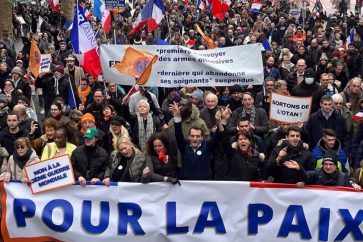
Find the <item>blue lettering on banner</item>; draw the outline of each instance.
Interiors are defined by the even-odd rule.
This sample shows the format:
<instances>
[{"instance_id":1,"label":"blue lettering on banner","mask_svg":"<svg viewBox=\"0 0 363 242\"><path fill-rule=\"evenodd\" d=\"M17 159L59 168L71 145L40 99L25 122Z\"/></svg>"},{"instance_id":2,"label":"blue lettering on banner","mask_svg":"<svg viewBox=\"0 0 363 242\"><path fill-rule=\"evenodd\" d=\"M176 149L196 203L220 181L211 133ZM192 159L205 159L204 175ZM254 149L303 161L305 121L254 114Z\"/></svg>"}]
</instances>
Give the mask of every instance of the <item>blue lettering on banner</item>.
<instances>
[{"instance_id":1,"label":"blue lettering on banner","mask_svg":"<svg viewBox=\"0 0 363 242\"><path fill-rule=\"evenodd\" d=\"M328 208L321 208L319 214L319 241L328 241L329 224L330 216L330 209Z\"/></svg>"},{"instance_id":2,"label":"blue lettering on banner","mask_svg":"<svg viewBox=\"0 0 363 242\"><path fill-rule=\"evenodd\" d=\"M278 233L278 237L286 237L288 236L290 232L295 232L300 233L301 238L306 239L311 239L312 237L305 217L303 207L300 205L290 205L287 209L279 231ZM293 222L295 216L296 218L297 224L292 224Z\"/></svg>"},{"instance_id":3,"label":"blue lettering on banner","mask_svg":"<svg viewBox=\"0 0 363 242\"><path fill-rule=\"evenodd\" d=\"M176 218L176 202L167 202L166 207L166 215L167 219L166 228L166 232L168 235L177 234L184 234L188 233L189 229L189 227L187 226L183 226L177 227Z\"/></svg>"},{"instance_id":4,"label":"blue lettering on banner","mask_svg":"<svg viewBox=\"0 0 363 242\"><path fill-rule=\"evenodd\" d=\"M208 227L214 227L216 231L216 233L221 234L225 234L226 230L219 210L216 202L204 202L203 204L194 229L194 233L203 233L205 228ZM208 215L211 214L212 220L208 220Z\"/></svg>"},{"instance_id":5,"label":"blue lettering on banner","mask_svg":"<svg viewBox=\"0 0 363 242\"><path fill-rule=\"evenodd\" d=\"M65 232L72 226L74 213L71 203L63 199L56 199L47 203L43 210L42 215L42 219L45 225L46 225L51 229L57 232ZM58 207L59 207L63 209L64 219L63 217L63 222L59 225L54 224L52 218L52 216L53 210Z\"/></svg>"},{"instance_id":6,"label":"blue lettering on banner","mask_svg":"<svg viewBox=\"0 0 363 242\"><path fill-rule=\"evenodd\" d=\"M249 234L253 235L258 233L258 228L259 224L266 224L270 222L273 216L273 211L271 207L265 204L259 204L249 204L248 209L248 234ZM259 212L263 212L263 216L258 216Z\"/></svg>"},{"instance_id":7,"label":"blue lettering on banner","mask_svg":"<svg viewBox=\"0 0 363 242\"><path fill-rule=\"evenodd\" d=\"M301 239L318 241L332 241L333 237L329 239L329 227L331 215L329 208L320 208L318 219L318 238L312 239L310 228L305 215L303 206L293 204L288 206L283 217L280 227L277 233L277 237L289 238L290 233L298 233ZM75 213L73 206L69 201L62 199L54 199L45 204L40 213L42 222L50 229L56 232L65 232L69 230L73 224ZM82 200L81 219L81 224L85 231L92 234L100 234L104 232L109 228L110 222L110 201L101 201L99 204L99 221L96 225L91 222L93 205L91 200ZM207 227L214 229L216 234L226 234L226 228L218 206L217 202L213 201L205 201L202 205L194 228L193 233L203 233ZM122 203L117 203L118 213L118 234L123 236L128 234L128 227L130 227L135 235L146 235L139 221L142 216L142 209L140 205L135 203ZM248 204L248 212L247 219L248 225L247 230L249 236L258 236L258 232L259 226L268 224L273 222L273 218L274 212L272 207L266 204L260 203ZM363 234L360 228L363 218L363 210L359 210L354 217L348 209L339 209L340 221L344 226L333 241L343 241L347 236L351 235L354 241L363 240ZM18 228L26 227L36 213L37 205L33 200L29 199L14 198L13 203L13 215ZM177 203L173 201L166 202L166 235L182 235L189 233L189 226L183 225L177 223ZM56 209L62 209L61 223L55 224L53 212Z\"/></svg>"},{"instance_id":8,"label":"blue lettering on banner","mask_svg":"<svg viewBox=\"0 0 363 242\"><path fill-rule=\"evenodd\" d=\"M346 236L350 233L351 233L355 241L356 240L363 240L363 235L359 227L359 226L363 220L363 210L359 210L357 214L354 219L352 217L348 209L339 209L339 214L340 212L341 216L345 223L345 226L337 236L334 241L340 241L344 240Z\"/></svg>"},{"instance_id":9,"label":"blue lettering on banner","mask_svg":"<svg viewBox=\"0 0 363 242\"><path fill-rule=\"evenodd\" d=\"M35 203L31 200L27 199L14 199L13 205L15 220L18 227L26 227L26 218L30 218L34 216L35 215L36 207ZM23 210L23 208L25 209L27 210Z\"/></svg>"},{"instance_id":10,"label":"blue lettering on banner","mask_svg":"<svg viewBox=\"0 0 363 242\"><path fill-rule=\"evenodd\" d=\"M101 201L100 205L101 209L100 214L100 221L98 225L92 225L91 221L92 205L92 201L88 200L84 200L86 201L83 201L82 212L82 224L85 230L90 233L94 234L98 234L102 233L108 228L110 215L110 209L109 202L105 201Z\"/></svg>"},{"instance_id":11,"label":"blue lettering on banner","mask_svg":"<svg viewBox=\"0 0 363 242\"><path fill-rule=\"evenodd\" d=\"M135 234L138 235L144 235L145 233L138 221L140 218L142 214L142 210L140 206L138 204L134 203L118 203L119 217L119 223L118 234L125 235L127 234L127 225L130 224L130 225L133 229ZM129 215L128 211L131 211L131 214Z\"/></svg>"}]
</instances>

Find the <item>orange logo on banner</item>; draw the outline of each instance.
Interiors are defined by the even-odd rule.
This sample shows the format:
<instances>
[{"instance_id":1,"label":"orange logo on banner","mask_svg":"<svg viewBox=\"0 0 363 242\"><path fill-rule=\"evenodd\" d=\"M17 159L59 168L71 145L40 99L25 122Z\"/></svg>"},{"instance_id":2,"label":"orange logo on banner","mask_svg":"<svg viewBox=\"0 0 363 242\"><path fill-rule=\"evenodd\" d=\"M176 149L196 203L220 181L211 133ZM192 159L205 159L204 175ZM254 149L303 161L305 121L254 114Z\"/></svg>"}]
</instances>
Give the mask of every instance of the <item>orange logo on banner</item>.
<instances>
[{"instance_id":1,"label":"orange logo on banner","mask_svg":"<svg viewBox=\"0 0 363 242\"><path fill-rule=\"evenodd\" d=\"M120 72L129 76L133 76L134 77L139 78L137 82L138 85L144 85L148 80L151 73L152 68L152 64L154 64L157 60L158 56L144 51L138 50L132 47L128 47L125 52L123 59L120 63L115 64L114 68Z\"/></svg>"}]
</instances>

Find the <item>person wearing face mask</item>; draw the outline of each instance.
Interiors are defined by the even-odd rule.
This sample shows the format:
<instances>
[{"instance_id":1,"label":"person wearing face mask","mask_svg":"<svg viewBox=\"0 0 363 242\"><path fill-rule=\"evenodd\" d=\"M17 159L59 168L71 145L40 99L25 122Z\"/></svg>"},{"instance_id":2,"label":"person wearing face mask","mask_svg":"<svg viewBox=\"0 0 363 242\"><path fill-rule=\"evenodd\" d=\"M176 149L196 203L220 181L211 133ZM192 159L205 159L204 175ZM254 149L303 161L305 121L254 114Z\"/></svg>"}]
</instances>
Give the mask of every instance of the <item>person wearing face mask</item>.
<instances>
[{"instance_id":1,"label":"person wearing face mask","mask_svg":"<svg viewBox=\"0 0 363 242\"><path fill-rule=\"evenodd\" d=\"M319 109L320 105L320 101L321 97L325 94L325 90L315 81L315 73L312 69L308 68L305 72L303 81L292 89L291 94L292 96L305 97L312 97L312 102L311 113L315 112Z\"/></svg>"},{"instance_id":2,"label":"person wearing face mask","mask_svg":"<svg viewBox=\"0 0 363 242\"><path fill-rule=\"evenodd\" d=\"M64 68L64 73L70 75L72 78L77 89L76 89L77 91L80 85L81 79L85 77L84 71L82 68L75 65L75 57L72 55L70 55L65 59L66 63L66 68Z\"/></svg>"}]
</instances>

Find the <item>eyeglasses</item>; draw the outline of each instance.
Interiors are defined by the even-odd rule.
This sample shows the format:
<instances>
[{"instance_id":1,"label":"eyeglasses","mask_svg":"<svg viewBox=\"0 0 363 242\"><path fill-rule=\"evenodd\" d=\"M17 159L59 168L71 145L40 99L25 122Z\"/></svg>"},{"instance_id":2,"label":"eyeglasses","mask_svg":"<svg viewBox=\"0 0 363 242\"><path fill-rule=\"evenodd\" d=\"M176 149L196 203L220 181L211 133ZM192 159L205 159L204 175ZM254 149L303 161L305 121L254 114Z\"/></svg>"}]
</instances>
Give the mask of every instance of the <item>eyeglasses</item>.
<instances>
[{"instance_id":1,"label":"eyeglasses","mask_svg":"<svg viewBox=\"0 0 363 242\"><path fill-rule=\"evenodd\" d=\"M17 146L16 149L25 149L27 147L25 146Z\"/></svg>"}]
</instances>

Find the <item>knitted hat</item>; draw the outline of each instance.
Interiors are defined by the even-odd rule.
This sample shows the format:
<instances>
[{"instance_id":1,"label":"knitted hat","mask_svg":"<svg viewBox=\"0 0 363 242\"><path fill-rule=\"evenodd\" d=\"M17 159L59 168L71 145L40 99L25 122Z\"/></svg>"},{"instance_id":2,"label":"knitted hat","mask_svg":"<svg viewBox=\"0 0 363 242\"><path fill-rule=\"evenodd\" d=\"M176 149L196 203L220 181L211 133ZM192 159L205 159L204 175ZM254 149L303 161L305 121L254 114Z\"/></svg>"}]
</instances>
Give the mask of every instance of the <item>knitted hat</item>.
<instances>
[{"instance_id":1,"label":"knitted hat","mask_svg":"<svg viewBox=\"0 0 363 242\"><path fill-rule=\"evenodd\" d=\"M329 161L333 162L337 167L337 162L338 162L336 153L334 152L326 152L323 157L322 163L324 166L324 162Z\"/></svg>"},{"instance_id":2,"label":"knitted hat","mask_svg":"<svg viewBox=\"0 0 363 242\"><path fill-rule=\"evenodd\" d=\"M63 65L57 65L54 70L54 72L58 72L62 74L64 74L64 69Z\"/></svg>"},{"instance_id":3,"label":"knitted hat","mask_svg":"<svg viewBox=\"0 0 363 242\"><path fill-rule=\"evenodd\" d=\"M87 120L92 121L94 123L95 123L95 119L93 115L91 113L87 113L83 115L81 119L81 123L82 123Z\"/></svg>"},{"instance_id":4,"label":"knitted hat","mask_svg":"<svg viewBox=\"0 0 363 242\"><path fill-rule=\"evenodd\" d=\"M191 97L198 98L201 102L203 99L203 92L200 90L197 90L193 91L193 92L191 96Z\"/></svg>"},{"instance_id":5,"label":"knitted hat","mask_svg":"<svg viewBox=\"0 0 363 242\"><path fill-rule=\"evenodd\" d=\"M17 67L14 67L12 70L11 74L15 73L21 75L23 75L21 68Z\"/></svg>"}]
</instances>

